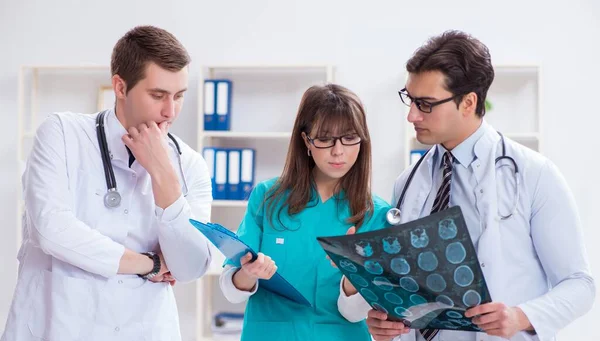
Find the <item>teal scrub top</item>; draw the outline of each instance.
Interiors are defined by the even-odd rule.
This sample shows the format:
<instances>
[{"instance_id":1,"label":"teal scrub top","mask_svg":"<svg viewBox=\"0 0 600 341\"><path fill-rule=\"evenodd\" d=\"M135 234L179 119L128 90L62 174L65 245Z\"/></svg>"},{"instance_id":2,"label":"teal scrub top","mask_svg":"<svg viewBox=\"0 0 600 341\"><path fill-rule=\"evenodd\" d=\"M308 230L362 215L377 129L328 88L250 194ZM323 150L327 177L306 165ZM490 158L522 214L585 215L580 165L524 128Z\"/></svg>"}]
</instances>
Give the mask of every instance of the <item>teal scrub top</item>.
<instances>
[{"instance_id":1,"label":"teal scrub top","mask_svg":"<svg viewBox=\"0 0 600 341\"><path fill-rule=\"evenodd\" d=\"M246 213L236 235L253 249L272 257L278 268L278 272L298 290L311 303L312 307L307 307L281 297L259 287L256 293L250 297L246 309L241 341L267 340L322 340L371 341L365 321L351 323L341 316L337 307L341 272L330 263L316 238L320 236L344 235L351 226L346 220L351 216L348 202L343 199L343 194L330 198L326 202L322 202L317 192L313 190L313 198L304 210L291 217L285 207L277 219L278 207L274 210L273 222L266 216L264 201L265 196L277 179L272 179L258 184L251 193ZM374 209L373 214L368 215L358 232L362 232L389 227L385 217L390 207L381 197L373 196Z\"/></svg>"}]
</instances>

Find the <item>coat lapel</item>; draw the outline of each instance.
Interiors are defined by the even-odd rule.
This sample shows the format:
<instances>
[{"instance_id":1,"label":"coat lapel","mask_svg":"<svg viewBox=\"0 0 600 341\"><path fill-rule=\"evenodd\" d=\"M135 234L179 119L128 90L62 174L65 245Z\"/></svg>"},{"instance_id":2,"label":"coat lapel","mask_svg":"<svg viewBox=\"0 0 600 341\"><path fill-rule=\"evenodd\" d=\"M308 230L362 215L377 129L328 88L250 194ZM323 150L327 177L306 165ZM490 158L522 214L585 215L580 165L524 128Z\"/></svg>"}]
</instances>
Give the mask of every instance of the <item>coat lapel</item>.
<instances>
[{"instance_id":1,"label":"coat lapel","mask_svg":"<svg viewBox=\"0 0 600 341\"><path fill-rule=\"evenodd\" d=\"M402 210L402 224L420 218L428 196L431 191L432 185L433 159L435 148L431 148L426 155L423 161L417 170L411 182L404 186L408 186ZM424 215L428 215L427 211Z\"/></svg>"},{"instance_id":2,"label":"coat lapel","mask_svg":"<svg viewBox=\"0 0 600 341\"><path fill-rule=\"evenodd\" d=\"M479 160L479 164L474 166L474 171L477 178L480 179L482 193L481 196L480 214L483 220L483 229L479 240L477 252L480 265L486 281L492 300L497 300L501 293L503 284L501 271L502 267L495 264L494 260L501 258L501 239L497 203L496 170L495 159L498 153L498 146L500 141L500 137L496 131L488 125L485 133L475 147L475 152Z\"/></svg>"}]
</instances>

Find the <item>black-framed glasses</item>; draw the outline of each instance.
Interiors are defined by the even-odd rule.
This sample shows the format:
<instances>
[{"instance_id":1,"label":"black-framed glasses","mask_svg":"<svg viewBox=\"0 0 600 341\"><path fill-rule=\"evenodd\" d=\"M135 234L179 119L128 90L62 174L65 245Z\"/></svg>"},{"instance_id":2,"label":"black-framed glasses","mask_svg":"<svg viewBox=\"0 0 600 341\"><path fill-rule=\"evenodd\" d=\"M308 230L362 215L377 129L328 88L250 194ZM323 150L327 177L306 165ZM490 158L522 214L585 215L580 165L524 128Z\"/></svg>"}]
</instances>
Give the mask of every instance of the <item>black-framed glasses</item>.
<instances>
[{"instance_id":1,"label":"black-framed glasses","mask_svg":"<svg viewBox=\"0 0 600 341\"><path fill-rule=\"evenodd\" d=\"M351 146L356 145L362 142L360 136L356 134L348 134L341 136L328 136L311 138L308 134L306 136L307 140L317 148L322 149L330 148L334 146L337 142L338 139L342 145L347 146Z\"/></svg>"},{"instance_id":2,"label":"black-framed glasses","mask_svg":"<svg viewBox=\"0 0 600 341\"><path fill-rule=\"evenodd\" d=\"M406 105L410 107L413 102L421 112L426 113L431 113L434 107L441 104L451 101L459 97L464 96L461 94L455 95L451 97L438 101L434 102L429 102L429 101L417 98L414 98L407 93L406 87L398 92L402 102Z\"/></svg>"}]
</instances>

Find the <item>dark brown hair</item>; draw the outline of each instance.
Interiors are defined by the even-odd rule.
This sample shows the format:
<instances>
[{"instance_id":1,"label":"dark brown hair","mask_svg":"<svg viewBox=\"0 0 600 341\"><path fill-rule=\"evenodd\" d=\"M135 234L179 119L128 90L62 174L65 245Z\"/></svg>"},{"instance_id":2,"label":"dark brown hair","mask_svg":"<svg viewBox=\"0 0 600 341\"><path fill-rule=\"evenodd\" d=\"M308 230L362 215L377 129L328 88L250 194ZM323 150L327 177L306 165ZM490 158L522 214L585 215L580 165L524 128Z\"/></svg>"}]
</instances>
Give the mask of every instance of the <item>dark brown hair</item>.
<instances>
[{"instance_id":1,"label":"dark brown hair","mask_svg":"<svg viewBox=\"0 0 600 341\"><path fill-rule=\"evenodd\" d=\"M339 85L329 84L322 86L312 86L304 94L300 103L291 138L283 173L271 189L265 199L268 214L272 223L275 207L281 204L278 214L278 218L283 209L287 208L288 215L292 216L300 212L316 199L312 190L314 186L312 171L315 166L314 160L307 155L307 149L301 133L309 134L313 133L317 136L325 136L332 133L339 132L343 133L351 131L356 133L361 139L360 149L356 162L352 167L340 180L335 191L336 200L349 200L351 217L346 221L355 225L358 229L363 222L366 214L373 211L373 205L370 182L371 176L371 142L366 121L364 109L360 100L353 92ZM346 193L343 198L337 196L342 189ZM285 201L281 202L286 194Z\"/></svg>"},{"instance_id":2,"label":"dark brown hair","mask_svg":"<svg viewBox=\"0 0 600 341\"><path fill-rule=\"evenodd\" d=\"M175 72L179 71L188 65L191 60L186 50L180 42L170 33L162 29L151 26L138 26L127 32L116 44L113 50L111 60L111 75L118 74L126 83L128 92L145 76L144 72L148 62L152 62L164 69Z\"/></svg>"},{"instance_id":3,"label":"dark brown hair","mask_svg":"<svg viewBox=\"0 0 600 341\"><path fill-rule=\"evenodd\" d=\"M407 63L406 70L410 73L418 73L430 71L441 71L446 77L446 89L455 95L463 95L474 92L477 96L476 114L482 118L485 114L485 101L488 90L494 79L494 72L489 51L485 45L467 33L451 30L430 39L416 51ZM455 100L457 107L462 100L462 96L458 96Z\"/></svg>"}]
</instances>

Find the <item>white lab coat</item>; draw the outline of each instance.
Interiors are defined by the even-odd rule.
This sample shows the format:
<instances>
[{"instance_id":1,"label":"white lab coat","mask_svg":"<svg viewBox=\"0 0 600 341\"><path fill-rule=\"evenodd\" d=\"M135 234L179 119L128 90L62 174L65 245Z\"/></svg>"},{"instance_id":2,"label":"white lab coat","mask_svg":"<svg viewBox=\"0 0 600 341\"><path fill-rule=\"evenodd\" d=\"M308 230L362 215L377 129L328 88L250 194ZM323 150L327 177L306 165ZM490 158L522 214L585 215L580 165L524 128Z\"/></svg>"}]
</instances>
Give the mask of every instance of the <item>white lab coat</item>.
<instances>
[{"instance_id":1,"label":"white lab coat","mask_svg":"<svg viewBox=\"0 0 600 341\"><path fill-rule=\"evenodd\" d=\"M120 260L126 248L139 252L162 250L171 273L178 281L191 281L200 277L206 270L211 258L207 239L188 222L189 217L205 221L210 218L211 182L206 164L201 156L180 140L182 165L190 192L164 210L155 206L150 177L136 161L129 169L128 154L120 138L126 132L111 109L105 120L105 129L118 189L123 199L118 208L106 208L102 201L107 189L95 126L95 116L69 113L51 114L39 127L23 178L25 209L23 220L23 241L18 257L20 262L16 289L2 341L144 340L181 341L176 305L172 287L167 283L155 283L141 279L136 275L117 275ZM175 172L181 176L175 151L170 151Z\"/></svg>"},{"instance_id":2,"label":"white lab coat","mask_svg":"<svg viewBox=\"0 0 600 341\"><path fill-rule=\"evenodd\" d=\"M492 127L483 121L485 132L475 146L476 155L484 156L474 161L473 167L478 186L474 189L477 201L477 208L483 218L483 230L479 240L477 254L493 301L502 302L509 306L519 306L528 317L537 332L536 336L521 332L513 337L512 341L540 340L544 341L555 340L555 335L559 330L590 309L595 298L595 284L591 275L584 245L580 222L574 200L563 178L553 164L543 156L505 137L507 154L516 160L520 173L520 197L515 217L500 221L497 217L497 206L502 205L502 214L508 213L514 202L515 178L503 167L497 171L493 160L501 154L500 137ZM425 157L408 188L401 210L403 223L417 219L424 215L423 208L432 188L432 149ZM338 305L341 313L352 321L365 317L368 306L362 298L353 296L347 298L341 290ZM454 336L452 340L498 341L503 339L483 333L466 333ZM394 196L397 200L413 167L411 167L402 173L395 183ZM417 341L414 329L410 333L399 338L403 341ZM449 340L438 335L434 340Z\"/></svg>"}]
</instances>

